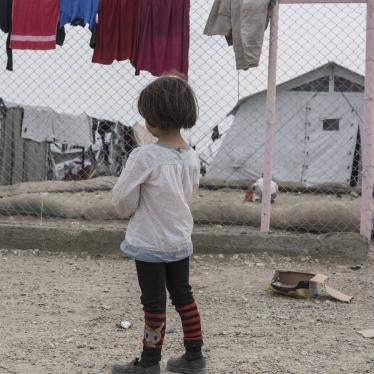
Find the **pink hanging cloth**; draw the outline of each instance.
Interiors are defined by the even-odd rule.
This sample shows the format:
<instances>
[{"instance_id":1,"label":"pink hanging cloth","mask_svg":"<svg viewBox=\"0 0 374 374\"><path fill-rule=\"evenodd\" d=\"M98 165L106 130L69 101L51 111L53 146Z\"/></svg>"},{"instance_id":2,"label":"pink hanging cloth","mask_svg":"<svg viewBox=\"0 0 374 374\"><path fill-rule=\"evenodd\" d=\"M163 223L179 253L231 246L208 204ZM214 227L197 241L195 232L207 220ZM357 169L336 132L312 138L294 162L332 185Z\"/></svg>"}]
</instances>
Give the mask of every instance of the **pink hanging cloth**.
<instances>
[{"instance_id":1,"label":"pink hanging cloth","mask_svg":"<svg viewBox=\"0 0 374 374\"><path fill-rule=\"evenodd\" d=\"M143 0L143 4L137 58L132 62L136 70L137 76L142 69L148 71L154 75L159 76L168 71L175 70L188 76L188 63L190 32L190 0Z\"/></svg>"},{"instance_id":2,"label":"pink hanging cloth","mask_svg":"<svg viewBox=\"0 0 374 374\"><path fill-rule=\"evenodd\" d=\"M13 0L13 7L12 30L10 41L10 45L12 49L50 50L56 48L56 33L59 14L59 0Z\"/></svg>"}]
</instances>

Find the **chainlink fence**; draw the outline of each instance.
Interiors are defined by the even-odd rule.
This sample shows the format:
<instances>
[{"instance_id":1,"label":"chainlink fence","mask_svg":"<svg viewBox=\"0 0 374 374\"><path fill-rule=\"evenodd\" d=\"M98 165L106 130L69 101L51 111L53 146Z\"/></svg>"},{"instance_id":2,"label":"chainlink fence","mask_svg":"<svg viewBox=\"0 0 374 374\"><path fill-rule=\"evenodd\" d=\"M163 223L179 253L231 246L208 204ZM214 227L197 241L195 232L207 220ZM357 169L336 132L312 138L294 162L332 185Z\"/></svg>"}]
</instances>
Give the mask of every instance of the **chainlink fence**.
<instances>
[{"instance_id":1,"label":"chainlink fence","mask_svg":"<svg viewBox=\"0 0 374 374\"><path fill-rule=\"evenodd\" d=\"M85 28L68 26L64 45L53 51L14 51L14 72L6 71L5 34L0 36L4 51L0 55L0 96L4 102L0 118L0 216L2 221L26 220L31 222L63 220L69 222L119 220L110 204L110 190L133 147L154 141L144 130L144 122L137 112L137 95L144 86L154 78L146 72L136 77L130 62L115 62L110 67L91 63L92 51L89 46L90 32ZM366 4L321 4L317 5L280 5L280 16L277 108L273 150L273 178L279 189L272 207L271 226L273 230L321 233L350 231L359 231L361 171L361 132L363 117ZM200 192L193 201L192 208L196 223L229 226L243 226L249 229L258 229L260 225L260 188L255 191L253 184L262 176L265 139L265 113L269 34L267 29L260 66L246 71L236 71L234 53L223 37L202 35L212 4L211 0L191 0L190 81L199 99L200 117L197 126L184 135L200 156L202 178ZM46 132L45 127L54 129L53 136Z\"/></svg>"}]
</instances>

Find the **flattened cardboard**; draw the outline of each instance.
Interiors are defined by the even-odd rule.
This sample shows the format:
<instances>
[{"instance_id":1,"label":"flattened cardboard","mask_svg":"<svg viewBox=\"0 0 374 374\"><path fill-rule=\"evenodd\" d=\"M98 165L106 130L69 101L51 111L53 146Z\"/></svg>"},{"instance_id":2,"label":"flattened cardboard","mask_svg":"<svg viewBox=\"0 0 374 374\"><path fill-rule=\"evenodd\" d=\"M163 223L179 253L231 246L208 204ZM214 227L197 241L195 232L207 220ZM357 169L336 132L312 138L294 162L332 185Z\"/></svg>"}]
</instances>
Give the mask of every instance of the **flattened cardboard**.
<instances>
[{"instance_id":1,"label":"flattened cardboard","mask_svg":"<svg viewBox=\"0 0 374 374\"><path fill-rule=\"evenodd\" d=\"M348 303L352 300L351 296L346 295L339 291L327 285L328 276L319 273L317 274L288 271L276 271L273 277L270 287L274 292L289 296L300 298L311 299L319 294L319 289L322 288L333 298L339 301Z\"/></svg>"},{"instance_id":2,"label":"flattened cardboard","mask_svg":"<svg viewBox=\"0 0 374 374\"><path fill-rule=\"evenodd\" d=\"M366 330L356 331L364 337L367 338L373 339L374 337L374 329L368 329Z\"/></svg>"},{"instance_id":3,"label":"flattened cardboard","mask_svg":"<svg viewBox=\"0 0 374 374\"><path fill-rule=\"evenodd\" d=\"M354 297L346 295L335 289L327 285L325 285L325 289L328 294L335 299L340 301L343 302L349 303L352 299Z\"/></svg>"}]
</instances>

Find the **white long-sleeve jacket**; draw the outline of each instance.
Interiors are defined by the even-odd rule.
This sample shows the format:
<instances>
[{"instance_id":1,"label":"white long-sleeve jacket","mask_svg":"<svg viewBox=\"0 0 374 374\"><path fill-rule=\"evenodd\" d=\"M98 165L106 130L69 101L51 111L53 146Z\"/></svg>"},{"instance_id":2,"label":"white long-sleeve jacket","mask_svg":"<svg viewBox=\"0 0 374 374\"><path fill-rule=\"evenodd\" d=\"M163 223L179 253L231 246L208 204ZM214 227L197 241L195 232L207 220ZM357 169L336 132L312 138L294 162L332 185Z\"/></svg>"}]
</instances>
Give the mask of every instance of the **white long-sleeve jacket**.
<instances>
[{"instance_id":1,"label":"white long-sleeve jacket","mask_svg":"<svg viewBox=\"0 0 374 374\"><path fill-rule=\"evenodd\" d=\"M170 148L155 144L138 147L132 152L122 173L112 191L112 203L123 218L131 217L127 230L125 240L121 246L122 251L130 257L147 262L166 262L177 261L187 257L192 253L191 237L193 226L193 219L189 206L194 191L198 190L200 171L200 163L195 151L191 149L186 150Z\"/></svg>"}]
</instances>

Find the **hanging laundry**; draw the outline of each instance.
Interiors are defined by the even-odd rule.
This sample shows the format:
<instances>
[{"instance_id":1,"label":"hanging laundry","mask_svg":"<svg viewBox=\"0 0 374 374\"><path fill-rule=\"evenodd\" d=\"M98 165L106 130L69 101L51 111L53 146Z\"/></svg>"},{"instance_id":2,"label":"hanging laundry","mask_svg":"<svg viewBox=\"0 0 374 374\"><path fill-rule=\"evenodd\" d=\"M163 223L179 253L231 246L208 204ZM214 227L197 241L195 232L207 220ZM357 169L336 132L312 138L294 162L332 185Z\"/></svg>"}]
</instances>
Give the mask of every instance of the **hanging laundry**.
<instances>
[{"instance_id":1,"label":"hanging laundry","mask_svg":"<svg viewBox=\"0 0 374 374\"><path fill-rule=\"evenodd\" d=\"M59 0L13 0L13 12L12 29L10 41L11 48L18 49L47 50L56 48L56 33L59 14Z\"/></svg>"},{"instance_id":2,"label":"hanging laundry","mask_svg":"<svg viewBox=\"0 0 374 374\"><path fill-rule=\"evenodd\" d=\"M12 0L0 0L0 28L3 32L8 34L6 42L7 63L6 68L7 70L12 71L13 69L13 56L12 51L10 47L10 37L12 22Z\"/></svg>"},{"instance_id":3,"label":"hanging laundry","mask_svg":"<svg viewBox=\"0 0 374 374\"><path fill-rule=\"evenodd\" d=\"M85 114L77 116L68 114L58 113L49 108L43 107L30 107L26 106L24 109L24 115L22 127L22 137L25 139L29 139L38 142L54 142L58 143L78 146L87 148L92 145L92 120Z\"/></svg>"},{"instance_id":4,"label":"hanging laundry","mask_svg":"<svg viewBox=\"0 0 374 374\"><path fill-rule=\"evenodd\" d=\"M252 67L258 66L262 50L264 35L272 8L275 4L275 0L243 0L239 1L225 0L215 0L208 19L204 32L205 35L221 35L225 36L229 45L233 45L235 54L237 70L246 70Z\"/></svg>"},{"instance_id":5,"label":"hanging laundry","mask_svg":"<svg viewBox=\"0 0 374 374\"><path fill-rule=\"evenodd\" d=\"M0 3L0 28L4 33L8 33L11 31L11 27L12 7L12 0L1 0Z\"/></svg>"},{"instance_id":6,"label":"hanging laundry","mask_svg":"<svg viewBox=\"0 0 374 374\"><path fill-rule=\"evenodd\" d=\"M60 16L59 23L60 27L62 27L69 23L74 26L81 26L85 27L86 24L88 24L91 31L93 29L96 23L96 18L98 10L99 4L99 0L60 0Z\"/></svg>"},{"instance_id":7,"label":"hanging laundry","mask_svg":"<svg viewBox=\"0 0 374 374\"><path fill-rule=\"evenodd\" d=\"M136 0L106 0L100 2L98 13L98 23L96 27L96 40L94 44L94 52L92 62L103 64L112 64L115 60L120 61L129 59L135 60L138 42L139 29L142 1Z\"/></svg>"},{"instance_id":8,"label":"hanging laundry","mask_svg":"<svg viewBox=\"0 0 374 374\"><path fill-rule=\"evenodd\" d=\"M6 114L7 107L6 106L4 101L0 96L0 120L3 120L5 118Z\"/></svg>"},{"instance_id":9,"label":"hanging laundry","mask_svg":"<svg viewBox=\"0 0 374 374\"><path fill-rule=\"evenodd\" d=\"M95 170L94 176L112 175L111 162L111 145L113 129L114 129L117 123L107 120L102 120L94 118L92 119L93 125L93 129L99 136L99 149L94 156L94 160ZM96 144L96 133L95 135L94 140ZM106 140L108 135L108 141Z\"/></svg>"},{"instance_id":10,"label":"hanging laundry","mask_svg":"<svg viewBox=\"0 0 374 374\"><path fill-rule=\"evenodd\" d=\"M111 137L110 153L111 167L111 175L119 177L123 168L130 154L138 145L135 136L133 128L125 125L118 121L115 126L112 130Z\"/></svg>"},{"instance_id":11,"label":"hanging laundry","mask_svg":"<svg viewBox=\"0 0 374 374\"><path fill-rule=\"evenodd\" d=\"M64 26L67 24L71 24L73 26L80 26L84 27L87 23L91 32L90 47L91 45L92 49L96 42L96 21L98 10L99 4L99 0L60 0L60 15L59 24L57 32L57 44L62 46L65 40L65 30Z\"/></svg>"},{"instance_id":12,"label":"hanging laundry","mask_svg":"<svg viewBox=\"0 0 374 374\"><path fill-rule=\"evenodd\" d=\"M154 75L159 76L168 71L175 70L188 76L188 56L189 50L190 28L189 11L190 13L190 0L148 0L143 3L139 41L139 48L136 60L133 64L135 66L137 76L142 69L148 71Z\"/></svg>"},{"instance_id":13,"label":"hanging laundry","mask_svg":"<svg viewBox=\"0 0 374 374\"><path fill-rule=\"evenodd\" d=\"M56 35L56 44L60 46L64 46L63 45L65 41L66 34L65 29L64 27L59 27L58 25Z\"/></svg>"},{"instance_id":14,"label":"hanging laundry","mask_svg":"<svg viewBox=\"0 0 374 374\"><path fill-rule=\"evenodd\" d=\"M213 141L213 142L221 138L221 136L219 132L219 128L218 125L214 127L213 130L211 137L211 138Z\"/></svg>"}]
</instances>

